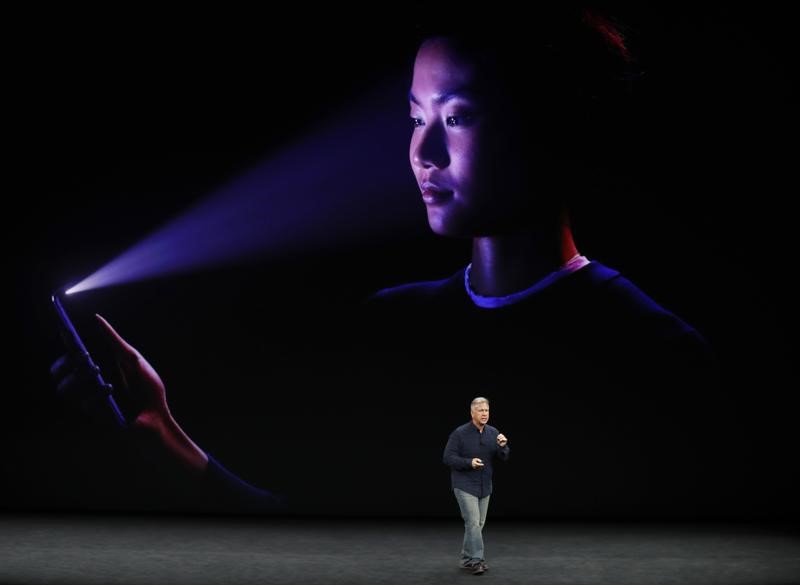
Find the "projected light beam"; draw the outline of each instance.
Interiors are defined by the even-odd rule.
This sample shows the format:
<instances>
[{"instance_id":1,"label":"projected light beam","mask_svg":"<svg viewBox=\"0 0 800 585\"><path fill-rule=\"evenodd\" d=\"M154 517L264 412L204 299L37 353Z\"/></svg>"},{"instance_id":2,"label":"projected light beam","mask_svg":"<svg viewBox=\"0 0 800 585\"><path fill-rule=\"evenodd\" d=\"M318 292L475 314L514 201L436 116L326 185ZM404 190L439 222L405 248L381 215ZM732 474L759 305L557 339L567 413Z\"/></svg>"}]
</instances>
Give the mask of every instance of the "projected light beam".
<instances>
[{"instance_id":1,"label":"projected light beam","mask_svg":"<svg viewBox=\"0 0 800 585\"><path fill-rule=\"evenodd\" d=\"M68 290L66 294L221 265L256 256L273 256L357 242L364 239L384 237L396 230L420 230L425 227L424 212L408 165L407 144L410 132L400 83L391 83L339 118L316 136L297 144L212 195L176 219L168 223Z\"/></svg>"}]
</instances>

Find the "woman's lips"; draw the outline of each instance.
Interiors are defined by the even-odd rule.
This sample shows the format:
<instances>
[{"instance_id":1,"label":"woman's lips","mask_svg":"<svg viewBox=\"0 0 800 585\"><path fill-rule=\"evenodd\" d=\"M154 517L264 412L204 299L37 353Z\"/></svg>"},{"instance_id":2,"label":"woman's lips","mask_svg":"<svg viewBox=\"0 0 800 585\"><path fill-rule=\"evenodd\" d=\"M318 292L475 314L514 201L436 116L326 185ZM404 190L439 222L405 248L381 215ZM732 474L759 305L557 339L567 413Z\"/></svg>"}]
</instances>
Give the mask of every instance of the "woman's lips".
<instances>
[{"instance_id":1,"label":"woman's lips","mask_svg":"<svg viewBox=\"0 0 800 585\"><path fill-rule=\"evenodd\" d=\"M427 182L421 185L422 197L426 205L433 205L440 204L450 199L453 195L453 191L442 188L435 184Z\"/></svg>"}]
</instances>

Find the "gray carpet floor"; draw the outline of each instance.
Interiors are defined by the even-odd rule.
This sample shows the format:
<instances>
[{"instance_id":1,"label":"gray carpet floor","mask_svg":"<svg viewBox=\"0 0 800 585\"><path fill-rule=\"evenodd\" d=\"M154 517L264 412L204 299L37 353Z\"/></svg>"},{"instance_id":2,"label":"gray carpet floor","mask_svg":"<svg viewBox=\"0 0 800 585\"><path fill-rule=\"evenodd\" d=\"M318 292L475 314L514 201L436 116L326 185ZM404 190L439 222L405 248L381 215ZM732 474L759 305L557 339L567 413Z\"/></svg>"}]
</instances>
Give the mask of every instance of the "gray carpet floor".
<instances>
[{"instance_id":1,"label":"gray carpet floor","mask_svg":"<svg viewBox=\"0 0 800 585\"><path fill-rule=\"evenodd\" d=\"M146 515L69 515L9 514L0 516L0 581L3 585L40 584L266 584L317 583L321 584L468 583L479 579L506 584L653 584L800 585L800 534L792 528L749 524L651 524L487 522L484 534L490 571L476 577L457 568L462 530L457 519L451 521L369 520L308 520L231 517L193 517Z\"/></svg>"}]
</instances>

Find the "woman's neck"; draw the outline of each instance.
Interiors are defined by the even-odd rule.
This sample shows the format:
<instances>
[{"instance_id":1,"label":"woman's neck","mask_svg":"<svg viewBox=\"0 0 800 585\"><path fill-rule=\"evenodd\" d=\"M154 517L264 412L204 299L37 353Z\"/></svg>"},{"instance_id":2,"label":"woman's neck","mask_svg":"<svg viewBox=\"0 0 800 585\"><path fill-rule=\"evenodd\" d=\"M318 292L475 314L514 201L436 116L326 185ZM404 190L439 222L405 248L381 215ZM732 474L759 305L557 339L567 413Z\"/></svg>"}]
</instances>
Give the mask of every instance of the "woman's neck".
<instances>
[{"instance_id":1,"label":"woman's neck","mask_svg":"<svg viewBox=\"0 0 800 585\"><path fill-rule=\"evenodd\" d=\"M562 266L578 253L568 221L562 221L557 229L524 234L497 236L477 237L473 239L470 283L473 290L480 295L490 297L504 296L526 289Z\"/></svg>"}]
</instances>

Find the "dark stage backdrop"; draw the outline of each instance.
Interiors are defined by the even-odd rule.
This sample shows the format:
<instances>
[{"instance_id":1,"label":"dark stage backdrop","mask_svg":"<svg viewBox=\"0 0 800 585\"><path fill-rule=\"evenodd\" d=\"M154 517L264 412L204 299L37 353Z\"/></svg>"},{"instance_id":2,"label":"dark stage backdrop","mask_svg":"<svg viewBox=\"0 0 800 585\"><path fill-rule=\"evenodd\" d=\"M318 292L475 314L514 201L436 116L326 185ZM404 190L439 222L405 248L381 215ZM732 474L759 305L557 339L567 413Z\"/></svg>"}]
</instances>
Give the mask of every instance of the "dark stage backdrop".
<instances>
[{"instance_id":1,"label":"dark stage backdrop","mask_svg":"<svg viewBox=\"0 0 800 585\"><path fill-rule=\"evenodd\" d=\"M184 209L293 141L307 136L391 75L411 75L414 16L401 11L360 24L340 13L338 25L307 25L294 16L252 19L244 15L20 15L13 76L14 185L6 191L5 246L8 263L0 502L5 510L183 510L188 488L137 459L136 453L93 428L56 400L47 369L60 350L47 304L48 291L91 272ZM707 459L702 476L681 478L687 497L672 502L673 483L665 483L630 506L593 496L593 484L565 486L559 476L573 464L559 459L561 443L574 452L587 437L537 434L531 422L543 414L523 387L489 389L493 424L510 437L513 461L497 470L493 508L498 515L545 517L593 516L767 518L797 518L797 387L792 243L797 131L794 57L787 52L794 33L785 14L766 12L667 13L657 10L632 16L646 39L647 75L639 94L639 144L626 151L627 180L583 201L576 213L576 235L581 252L625 273L651 296L701 330L719 358L720 387L682 406L705 421L699 444L679 442L689 458L695 446ZM369 292L398 283L446 277L468 262L469 245L429 235L423 207L409 170L404 188L416 226L343 246L329 241L277 258L84 293L67 302L104 372L114 372L90 317L99 311L156 367L166 384L171 411L193 440L246 480L287 493L294 501L293 514L455 515L441 453L450 430L468 419L468 403L479 389L440 393L426 381L387 376L364 381L363 369L371 360L345 317ZM418 373L438 371L435 330L420 330ZM644 460L615 472L634 482L660 462ZM397 168L405 169L408 134L397 133ZM407 116L405 95L396 95L396 116ZM633 406L622 417L648 417Z\"/></svg>"}]
</instances>

